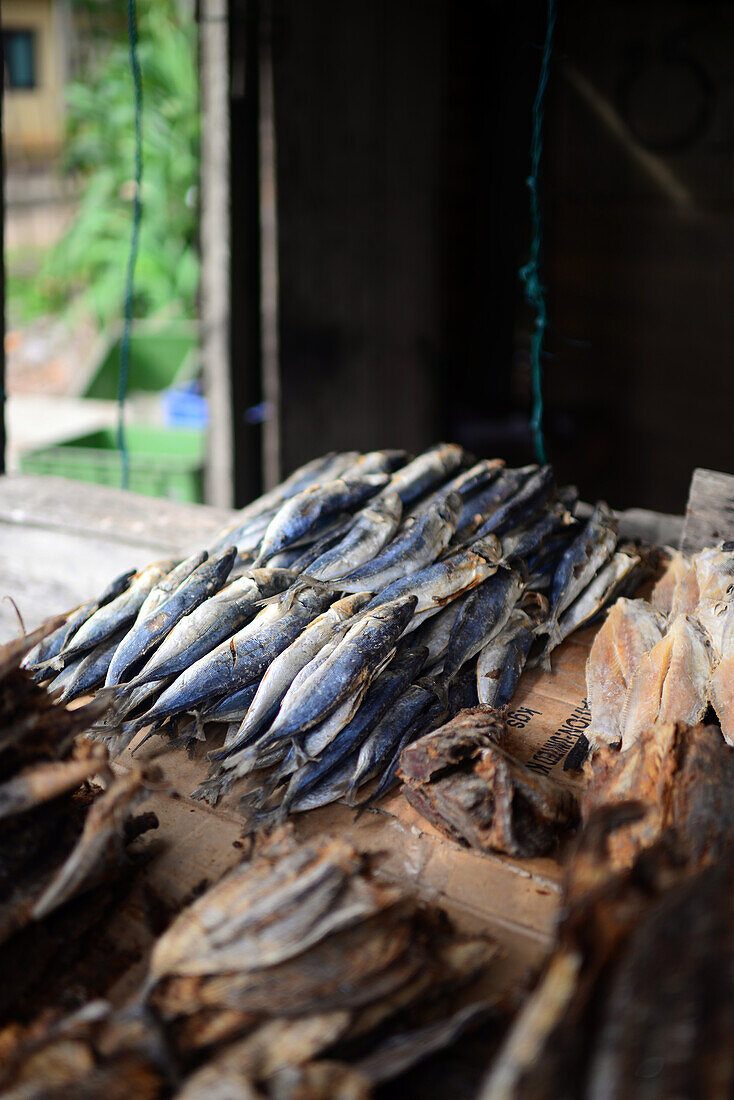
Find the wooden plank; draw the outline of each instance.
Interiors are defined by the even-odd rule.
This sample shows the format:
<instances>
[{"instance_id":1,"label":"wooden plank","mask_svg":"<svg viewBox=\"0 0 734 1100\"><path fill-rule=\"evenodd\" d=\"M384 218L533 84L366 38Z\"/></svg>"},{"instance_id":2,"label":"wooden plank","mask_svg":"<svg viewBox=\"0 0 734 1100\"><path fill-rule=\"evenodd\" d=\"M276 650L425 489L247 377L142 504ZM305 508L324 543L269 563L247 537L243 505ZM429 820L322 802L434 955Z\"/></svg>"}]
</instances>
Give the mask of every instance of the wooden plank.
<instances>
[{"instance_id":1,"label":"wooden plank","mask_svg":"<svg viewBox=\"0 0 734 1100\"><path fill-rule=\"evenodd\" d=\"M235 512L140 496L112 488L57 478L41 478L30 475L14 475L0 478L0 642L17 635L19 623L10 597L19 609L26 629L31 630L50 615L62 612L99 593L114 576L127 569L142 567L151 561L206 544L221 527L233 519Z\"/></svg>"},{"instance_id":2,"label":"wooden plank","mask_svg":"<svg viewBox=\"0 0 734 1100\"><path fill-rule=\"evenodd\" d=\"M233 520L235 513L229 510L144 496L105 486L59 478L17 474L0 478L0 524L8 524L39 527L50 531L61 530L106 537L133 545L158 546L161 551L176 551L203 544L215 534L219 528Z\"/></svg>"},{"instance_id":3,"label":"wooden plank","mask_svg":"<svg viewBox=\"0 0 734 1100\"><path fill-rule=\"evenodd\" d=\"M679 547L685 554L692 554L708 546L714 546L722 540L734 540L734 475L696 467L691 481L683 531Z\"/></svg>"}]
</instances>

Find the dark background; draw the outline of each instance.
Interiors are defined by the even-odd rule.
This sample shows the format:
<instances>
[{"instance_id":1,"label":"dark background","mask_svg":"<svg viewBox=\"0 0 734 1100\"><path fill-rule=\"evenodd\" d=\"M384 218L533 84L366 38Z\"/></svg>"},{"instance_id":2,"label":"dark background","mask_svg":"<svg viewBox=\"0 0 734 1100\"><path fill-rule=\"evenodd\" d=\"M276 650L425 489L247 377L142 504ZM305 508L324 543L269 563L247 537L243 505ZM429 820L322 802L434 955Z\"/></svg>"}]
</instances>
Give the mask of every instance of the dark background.
<instances>
[{"instance_id":1,"label":"dark background","mask_svg":"<svg viewBox=\"0 0 734 1100\"><path fill-rule=\"evenodd\" d=\"M517 274L529 246L528 174L531 115L545 28L546 3L379 0L275 0L242 6L231 0L233 61L248 61L248 77L233 99L233 331L239 494L244 500L255 481L259 427L245 424L245 410L259 399L258 380L242 366L257 357L257 211L250 182L257 167L257 81L251 76L266 34L273 55L277 153L283 472L327 449L402 446L416 450L440 438L458 440L479 455L501 454L511 462L530 461L528 347L531 319ZM734 9L732 3L561 0L548 97L542 188L546 241L543 263L550 319L545 366L548 451L561 479L575 481L586 498L605 497L614 505L682 511L693 466L734 470L729 437L734 398L731 345L734 249Z\"/></svg>"}]
</instances>

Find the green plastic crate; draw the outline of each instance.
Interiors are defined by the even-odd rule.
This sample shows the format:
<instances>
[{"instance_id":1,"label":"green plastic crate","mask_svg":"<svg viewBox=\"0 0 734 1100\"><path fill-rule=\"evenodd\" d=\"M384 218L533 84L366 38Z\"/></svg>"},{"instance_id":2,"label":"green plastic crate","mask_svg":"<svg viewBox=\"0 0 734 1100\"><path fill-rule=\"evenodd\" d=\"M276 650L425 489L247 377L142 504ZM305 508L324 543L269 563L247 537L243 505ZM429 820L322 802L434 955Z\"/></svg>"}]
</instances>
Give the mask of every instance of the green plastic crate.
<instances>
[{"instance_id":1,"label":"green plastic crate","mask_svg":"<svg viewBox=\"0 0 734 1100\"><path fill-rule=\"evenodd\" d=\"M163 323L135 322L131 334L127 393L157 392L195 379L199 369L198 326L194 320ZM118 396L121 339L119 333L109 341L81 396L91 398L113 400Z\"/></svg>"},{"instance_id":2,"label":"green plastic crate","mask_svg":"<svg viewBox=\"0 0 734 1100\"><path fill-rule=\"evenodd\" d=\"M203 477L206 437L203 431L134 426L130 425L126 431L129 459L129 489L140 494L189 502L201 502L203 498ZM121 458L118 450L115 430L108 427L56 445L26 452L20 456L20 467L23 472L58 476L117 487L121 486Z\"/></svg>"}]
</instances>

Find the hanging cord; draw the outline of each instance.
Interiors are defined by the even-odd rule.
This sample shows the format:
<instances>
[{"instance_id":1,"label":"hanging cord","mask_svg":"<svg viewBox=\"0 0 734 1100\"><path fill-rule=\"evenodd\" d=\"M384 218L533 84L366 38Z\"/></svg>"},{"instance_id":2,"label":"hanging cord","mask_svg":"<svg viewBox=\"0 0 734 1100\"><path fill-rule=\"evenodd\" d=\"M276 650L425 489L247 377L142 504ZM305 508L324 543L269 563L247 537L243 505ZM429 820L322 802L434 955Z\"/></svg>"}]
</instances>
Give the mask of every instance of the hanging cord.
<instances>
[{"instance_id":1,"label":"hanging cord","mask_svg":"<svg viewBox=\"0 0 734 1100\"><path fill-rule=\"evenodd\" d=\"M129 52L134 94L134 181L133 216L130 246L125 279L123 329L120 350L120 362L118 382L118 412L117 443L122 465L121 488L127 488L129 483L129 456L125 425L125 403L128 383L133 301L133 281L138 249L141 216L142 150L142 81L137 49L138 42L135 0L127 0Z\"/></svg>"},{"instance_id":2,"label":"hanging cord","mask_svg":"<svg viewBox=\"0 0 734 1100\"><path fill-rule=\"evenodd\" d=\"M543 125L545 106L545 96L548 80L556 16L556 0L548 0L546 36L543 51L539 81L533 108L533 123L531 145L531 172L526 181L530 194L532 237L529 261L518 271L524 284L526 301L535 308L535 323L531 338L531 376L532 398L531 428L537 460L544 465L547 460L543 426L542 349L545 330L547 326L547 311L544 288L540 275L540 259L542 244L542 219L539 194L540 163L543 145Z\"/></svg>"}]
</instances>

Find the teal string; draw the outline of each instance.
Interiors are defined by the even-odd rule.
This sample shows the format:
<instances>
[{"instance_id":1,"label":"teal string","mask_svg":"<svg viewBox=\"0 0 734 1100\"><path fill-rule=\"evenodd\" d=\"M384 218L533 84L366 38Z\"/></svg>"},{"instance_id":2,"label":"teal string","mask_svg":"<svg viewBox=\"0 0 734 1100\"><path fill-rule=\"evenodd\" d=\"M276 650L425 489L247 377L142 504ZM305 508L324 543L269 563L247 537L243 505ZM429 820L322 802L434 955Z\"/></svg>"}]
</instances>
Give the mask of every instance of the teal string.
<instances>
[{"instance_id":1,"label":"teal string","mask_svg":"<svg viewBox=\"0 0 734 1100\"><path fill-rule=\"evenodd\" d=\"M520 268L519 275L524 285L526 301L535 309L535 320L530 347L532 400L531 427L534 446L538 461L544 465L547 461L543 424L544 405L543 400L542 355L543 341L547 323L547 311L544 287L541 280L540 263L542 244L542 217L539 190L540 167L543 144L543 124L545 108L545 97L549 74L556 17L556 0L548 0L546 35L542 57L539 81L533 108L533 122L530 154L531 170L526 182L530 193L530 202L532 237L529 262Z\"/></svg>"},{"instance_id":2,"label":"teal string","mask_svg":"<svg viewBox=\"0 0 734 1100\"><path fill-rule=\"evenodd\" d=\"M130 342L132 323L134 273L138 251L141 215L142 153L142 80L137 48L138 44L135 0L127 0L129 51L134 97L134 182L133 215L130 245L125 280L123 322L118 383L118 410L117 443L121 459L121 484L123 489L128 488L130 463L125 426L125 405L129 372Z\"/></svg>"}]
</instances>

